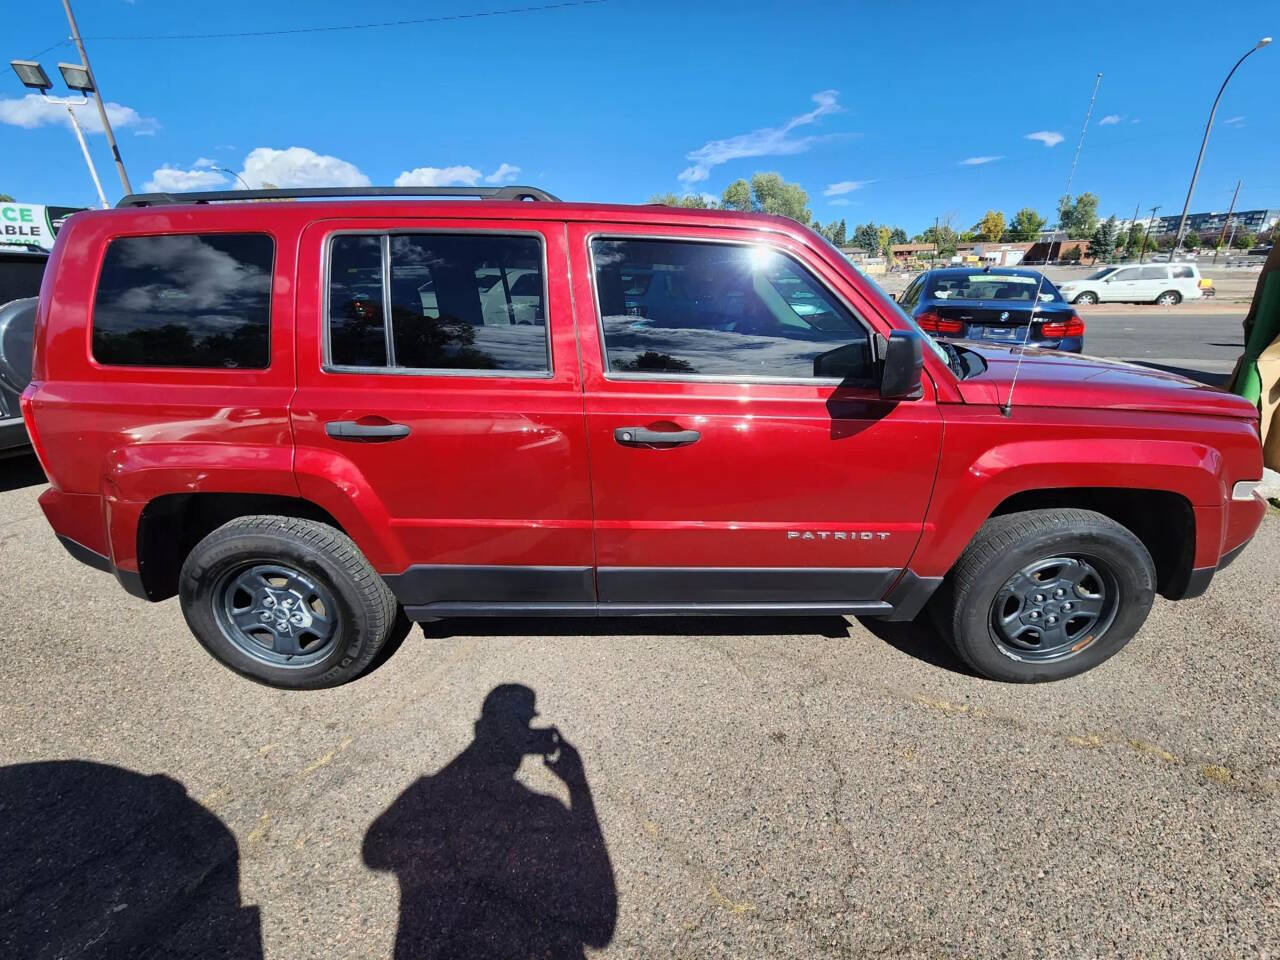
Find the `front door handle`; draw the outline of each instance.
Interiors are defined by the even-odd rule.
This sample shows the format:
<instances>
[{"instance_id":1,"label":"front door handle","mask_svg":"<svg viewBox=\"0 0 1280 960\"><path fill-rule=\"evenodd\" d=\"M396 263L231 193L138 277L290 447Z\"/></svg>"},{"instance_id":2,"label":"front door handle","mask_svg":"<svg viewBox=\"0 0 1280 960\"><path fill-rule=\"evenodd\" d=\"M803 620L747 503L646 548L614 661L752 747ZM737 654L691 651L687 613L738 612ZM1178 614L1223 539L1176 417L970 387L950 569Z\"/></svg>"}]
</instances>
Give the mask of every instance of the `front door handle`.
<instances>
[{"instance_id":1,"label":"front door handle","mask_svg":"<svg viewBox=\"0 0 1280 960\"><path fill-rule=\"evenodd\" d=\"M337 439L364 440L376 440L380 441L400 439L409 436L411 430L407 424L391 423L366 424L356 421L332 421L325 424L325 431L328 436Z\"/></svg>"},{"instance_id":2,"label":"front door handle","mask_svg":"<svg viewBox=\"0 0 1280 960\"><path fill-rule=\"evenodd\" d=\"M659 444L674 446L691 444L700 440L700 432L695 430L667 431L654 430L641 426L617 427L614 432L615 440L620 444L629 446Z\"/></svg>"}]
</instances>

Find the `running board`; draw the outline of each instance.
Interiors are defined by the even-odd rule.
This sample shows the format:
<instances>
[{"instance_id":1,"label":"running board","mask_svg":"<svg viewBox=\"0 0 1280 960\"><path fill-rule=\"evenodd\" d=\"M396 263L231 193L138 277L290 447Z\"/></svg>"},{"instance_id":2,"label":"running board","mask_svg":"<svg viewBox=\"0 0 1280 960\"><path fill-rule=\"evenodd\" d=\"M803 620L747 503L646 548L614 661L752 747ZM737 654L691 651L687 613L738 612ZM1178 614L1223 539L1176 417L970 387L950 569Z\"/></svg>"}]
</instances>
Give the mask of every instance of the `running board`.
<instances>
[{"instance_id":1,"label":"running board","mask_svg":"<svg viewBox=\"0 0 1280 960\"><path fill-rule=\"evenodd\" d=\"M673 616L800 616L833 615L885 616L893 612L893 605L884 601L859 601L824 603L779 602L751 603L595 603L587 602L553 603L470 603L446 602L405 606L406 617L415 621L427 621L439 618L483 617L588 617Z\"/></svg>"}]
</instances>

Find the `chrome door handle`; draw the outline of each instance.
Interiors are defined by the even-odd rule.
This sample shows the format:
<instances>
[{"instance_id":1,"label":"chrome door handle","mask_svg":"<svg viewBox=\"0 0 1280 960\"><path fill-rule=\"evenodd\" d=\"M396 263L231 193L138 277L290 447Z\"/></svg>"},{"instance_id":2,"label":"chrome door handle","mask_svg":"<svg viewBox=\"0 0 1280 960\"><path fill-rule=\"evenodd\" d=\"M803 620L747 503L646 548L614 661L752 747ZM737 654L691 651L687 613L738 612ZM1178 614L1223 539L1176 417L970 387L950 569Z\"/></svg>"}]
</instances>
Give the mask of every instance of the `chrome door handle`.
<instances>
[{"instance_id":1,"label":"chrome door handle","mask_svg":"<svg viewBox=\"0 0 1280 960\"><path fill-rule=\"evenodd\" d=\"M667 431L652 430L642 426L617 427L614 432L615 440L619 444L631 446L639 445L662 444L675 446L692 444L700 439L700 432L695 430Z\"/></svg>"},{"instance_id":2,"label":"chrome door handle","mask_svg":"<svg viewBox=\"0 0 1280 960\"><path fill-rule=\"evenodd\" d=\"M332 421L325 424L325 431L328 436L337 439L368 440L393 440L408 437L411 431L408 425L395 423L373 424L363 424L356 421Z\"/></svg>"}]
</instances>

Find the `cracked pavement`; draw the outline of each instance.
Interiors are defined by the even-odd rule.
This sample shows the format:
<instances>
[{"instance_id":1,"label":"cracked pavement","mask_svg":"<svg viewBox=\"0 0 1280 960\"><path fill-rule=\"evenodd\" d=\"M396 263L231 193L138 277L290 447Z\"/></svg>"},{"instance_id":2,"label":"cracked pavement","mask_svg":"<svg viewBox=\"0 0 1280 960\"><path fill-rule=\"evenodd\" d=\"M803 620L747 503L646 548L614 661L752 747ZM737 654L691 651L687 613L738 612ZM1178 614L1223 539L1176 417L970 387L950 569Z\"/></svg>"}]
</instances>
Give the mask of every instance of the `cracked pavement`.
<instances>
[{"instance_id":1,"label":"cracked pavement","mask_svg":"<svg viewBox=\"0 0 1280 960\"><path fill-rule=\"evenodd\" d=\"M0 764L80 759L172 779L235 837L240 915L258 923L265 958L380 958L392 955L399 905L395 877L366 868L360 852L366 829L414 780L442 769L470 743L484 696L500 683L520 683L537 692L538 724L554 724L581 754L618 892L617 926L602 956L709 957L1258 957L1280 953L1280 652L1280 515L1272 511L1254 543L1203 598L1178 604L1158 601L1147 626L1116 659L1081 677L1035 688L1003 685L968 676L923 627L839 619L441 622L414 630L390 659L360 681L328 692L286 693L257 686L220 667L191 639L175 600L149 606L64 553L38 510L34 483L0 493L0 636L7 659L0 680ZM60 923L56 895L43 920L66 935L67 957L95 955L89 941L131 917L136 904L106 903L77 929ZM517 777L530 788L568 801L568 790L543 764L526 758ZM66 833L53 804L28 813L20 829L38 842ZM153 908L188 911L189 884L150 888ZM0 955L18 905L2 898L22 886L0 869ZM205 890L225 867L226 847L191 870ZM156 864L128 831L120 863Z\"/></svg>"}]
</instances>

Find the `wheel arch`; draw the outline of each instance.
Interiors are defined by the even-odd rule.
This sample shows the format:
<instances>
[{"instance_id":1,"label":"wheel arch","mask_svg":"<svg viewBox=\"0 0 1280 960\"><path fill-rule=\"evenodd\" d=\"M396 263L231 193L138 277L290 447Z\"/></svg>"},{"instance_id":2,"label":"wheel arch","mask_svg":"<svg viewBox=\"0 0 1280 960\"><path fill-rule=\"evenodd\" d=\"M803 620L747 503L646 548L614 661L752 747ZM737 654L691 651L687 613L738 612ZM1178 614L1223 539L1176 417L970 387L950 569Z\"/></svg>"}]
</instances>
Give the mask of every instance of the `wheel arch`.
<instances>
[{"instance_id":1,"label":"wheel arch","mask_svg":"<svg viewBox=\"0 0 1280 960\"><path fill-rule=\"evenodd\" d=\"M199 541L223 524L243 516L270 515L317 521L333 527L345 533L341 524L326 510L314 502L298 497L262 493L200 492L161 495L147 502L140 514L137 531L137 552L139 573L147 599L157 602L177 594L179 572L187 556Z\"/></svg>"},{"instance_id":2,"label":"wheel arch","mask_svg":"<svg viewBox=\"0 0 1280 960\"><path fill-rule=\"evenodd\" d=\"M1190 501L1180 493L1164 490L1117 487L1063 487L1020 491L1005 498L992 510L991 517L1031 510L1074 508L1092 510L1115 521L1138 537L1154 561L1157 573L1157 592L1170 599L1180 599L1186 592L1194 565L1196 542L1195 511Z\"/></svg>"}]
</instances>

